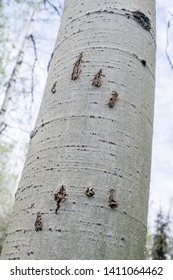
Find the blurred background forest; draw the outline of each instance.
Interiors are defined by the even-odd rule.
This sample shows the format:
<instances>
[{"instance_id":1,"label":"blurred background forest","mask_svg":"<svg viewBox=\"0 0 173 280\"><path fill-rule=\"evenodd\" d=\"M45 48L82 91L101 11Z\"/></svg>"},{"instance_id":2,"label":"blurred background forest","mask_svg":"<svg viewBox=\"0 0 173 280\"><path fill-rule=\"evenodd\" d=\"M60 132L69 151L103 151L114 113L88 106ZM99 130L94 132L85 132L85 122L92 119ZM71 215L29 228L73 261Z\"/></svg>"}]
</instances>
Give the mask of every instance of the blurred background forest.
<instances>
[{"instance_id":1,"label":"blurred background forest","mask_svg":"<svg viewBox=\"0 0 173 280\"><path fill-rule=\"evenodd\" d=\"M14 201L14 197L25 159L31 132L35 123L43 93L48 71L49 63L59 28L63 7L63 0L1 0L0 3L0 253L2 249L3 243ZM163 202L160 197L165 196L165 190L159 186L162 181L157 182L155 179L159 170L158 151L164 153L160 148L167 144L167 140L162 141L162 146L158 140L159 134L157 124L162 113L158 106L162 102L160 98L162 92L158 91L168 82L160 80L166 70L164 68L161 72L160 67L165 66L169 74L170 78L173 74L173 60L171 60L171 53L173 54L173 47L171 52L171 40L169 39L173 33L173 19L173 13L169 10L172 0L164 1L165 5L161 4L162 0L157 0L157 24L158 32L157 39L162 40L162 45L158 41L157 60L156 85L156 93L155 126L155 131L153 143L153 158L151 182L151 187L149 207L148 232L146 250L146 259L173 259L173 224L171 223L172 217L172 203L173 193L169 191L172 187L172 180L169 181L168 193L169 193ZM170 149L173 153L173 144ZM165 126L164 129L171 129ZM165 176L170 176L166 172ZM164 175L162 179L164 181Z\"/></svg>"}]
</instances>

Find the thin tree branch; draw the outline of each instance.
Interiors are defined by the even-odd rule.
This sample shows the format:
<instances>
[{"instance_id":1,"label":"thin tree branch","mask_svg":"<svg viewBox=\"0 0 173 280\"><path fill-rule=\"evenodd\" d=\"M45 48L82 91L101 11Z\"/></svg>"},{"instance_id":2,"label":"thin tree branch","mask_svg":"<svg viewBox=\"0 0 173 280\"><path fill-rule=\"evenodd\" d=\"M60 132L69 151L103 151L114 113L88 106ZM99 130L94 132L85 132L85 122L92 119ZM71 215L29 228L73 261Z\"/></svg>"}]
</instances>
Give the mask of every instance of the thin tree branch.
<instances>
[{"instance_id":1,"label":"thin tree branch","mask_svg":"<svg viewBox=\"0 0 173 280\"><path fill-rule=\"evenodd\" d=\"M43 2L46 9L47 9L46 4L47 3L55 10L59 17L61 17L61 15L59 11L60 8L61 10L61 8L60 4L58 8L48 0L44 0Z\"/></svg>"},{"instance_id":2,"label":"thin tree branch","mask_svg":"<svg viewBox=\"0 0 173 280\"><path fill-rule=\"evenodd\" d=\"M7 127L7 123L6 125L3 121L1 124L0 122L0 136L6 128Z\"/></svg>"},{"instance_id":3,"label":"thin tree branch","mask_svg":"<svg viewBox=\"0 0 173 280\"><path fill-rule=\"evenodd\" d=\"M32 103L34 100L34 93L33 95L34 91L34 72L37 60L38 60L37 54L36 43L33 35L31 33L30 38L31 40L33 45L34 51L34 60L31 70L31 89Z\"/></svg>"},{"instance_id":4,"label":"thin tree branch","mask_svg":"<svg viewBox=\"0 0 173 280\"><path fill-rule=\"evenodd\" d=\"M173 71L173 64L170 57L168 52L169 42L169 31L171 24L172 19L173 21L173 15L170 11L169 13L171 16L171 17L168 22L167 27L167 41L165 51L168 61Z\"/></svg>"}]
</instances>

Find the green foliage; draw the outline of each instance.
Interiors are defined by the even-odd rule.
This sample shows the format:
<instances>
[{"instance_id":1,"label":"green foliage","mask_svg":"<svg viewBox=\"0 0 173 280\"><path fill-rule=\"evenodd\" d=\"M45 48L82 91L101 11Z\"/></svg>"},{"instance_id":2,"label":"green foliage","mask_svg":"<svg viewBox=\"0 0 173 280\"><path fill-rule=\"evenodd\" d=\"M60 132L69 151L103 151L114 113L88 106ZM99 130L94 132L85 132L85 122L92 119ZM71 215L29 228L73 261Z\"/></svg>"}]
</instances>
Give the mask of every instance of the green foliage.
<instances>
[{"instance_id":1,"label":"green foliage","mask_svg":"<svg viewBox=\"0 0 173 280\"><path fill-rule=\"evenodd\" d=\"M12 188L15 176L13 175L9 169L9 167L10 167L8 162L9 158L9 154L12 150L12 146L10 145L4 144L0 146L0 156L1 154L0 163L0 253L1 251L4 238L7 228L7 226L12 207L13 198L12 195Z\"/></svg>"},{"instance_id":2,"label":"green foliage","mask_svg":"<svg viewBox=\"0 0 173 280\"><path fill-rule=\"evenodd\" d=\"M155 222L156 224L155 232L153 238L153 242L151 254L153 260L165 260L168 258L169 248L169 226L170 222L169 215L165 217L162 212L161 209L157 215L157 218Z\"/></svg>"},{"instance_id":3,"label":"green foliage","mask_svg":"<svg viewBox=\"0 0 173 280\"><path fill-rule=\"evenodd\" d=\"M3 223L5 224L1 225L0 230L0 255L2 250L3 244L3 243L6 231L7 231L7 223Z\"/></svg>"},{"instance_id":4,"label":"green foliage","mask_svg":"<svg viewBox=\"0 0 173 280\"><path fill-rule=\"evenodd\" d=\"M1 1L0 4L0 75L4 75L5 71L4 73L3 60L4 47L7 40L6 32L5 31L5 27L6 17L4 16L3 9L3 5Z\"/></svg>"}]
</instances>

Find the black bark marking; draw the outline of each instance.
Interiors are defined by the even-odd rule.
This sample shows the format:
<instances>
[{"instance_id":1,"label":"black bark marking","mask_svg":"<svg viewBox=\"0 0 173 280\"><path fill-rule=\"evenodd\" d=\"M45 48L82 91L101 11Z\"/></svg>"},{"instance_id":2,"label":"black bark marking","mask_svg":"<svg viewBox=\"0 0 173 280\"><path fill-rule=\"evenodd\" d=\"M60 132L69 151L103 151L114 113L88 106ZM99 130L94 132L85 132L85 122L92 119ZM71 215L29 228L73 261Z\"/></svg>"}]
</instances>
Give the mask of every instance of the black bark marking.
<instances>
[{"instance_id":1,"label":"black bark marking","mask_svg":"<svg viewBox=\"0 0 173 280\"><path fill-rule=\"evenodd\" d=\"M52 53L49 61L47 67L47 73L49 70L50 66L54 53Z\"/></svg>"},{"instance_id":2,"label":"black bark marking","mask_svg":"<svg viewBox=\"0 0 173 280\"><path fill-rule=\"evenodd\" d=\"M53 86L51 90L52 93L54 94L56 91L56 87L57 81L56 81Z\"/></svg>"},{"instance_id":3,"label":"black bark marking","mask_svg":"<svg viewBox=\"0 0 173 280\"><path fill-rule=\"evenodd\" d=\"M144 67L146 66L146 61L142 59L141 58L141 62Z\"/></svg>"},{"instance_id":4,"label":"black bark marking","mask_svg":"<svg viewBox=\"0 0 173 280\"><path fill-rule=\"evenodd\" d=\"M124 241L122 242L126 241L124 237L121 237L121 241Z\"/></svg>"},{"instance_id":5,"label":"black bark marking","mask_svg":"<svg viewBox=\"0 0 173 280\"><path fill-rule=\"evenodd\" d=\"M30 139L31 139L37 134L38 130L38 128L36 127L31 131L30 135Z\"/></svg>"},{"instance_id":6,"label":"black bark marking","mask_svg":"<svg viewBox=\"0 0 173 280\"><path fill-rule=\"evenodd\" d=\"M138 10L136 11L132 11L132 13L134 20L136 20L142 27L148 31L150 31L151 27L150 20L144 13Z\"/></svg>"},{"instance_id":7,"label":"black bark marking","mask_svg":"<svg viewBox=\"0 0 173 280\"><path fill-rule=\"evenodd\" d=\"M28 257L29 256L35 253L31 252L33 251L29 252L27 252Z\"/></svg>"}]
</instances>

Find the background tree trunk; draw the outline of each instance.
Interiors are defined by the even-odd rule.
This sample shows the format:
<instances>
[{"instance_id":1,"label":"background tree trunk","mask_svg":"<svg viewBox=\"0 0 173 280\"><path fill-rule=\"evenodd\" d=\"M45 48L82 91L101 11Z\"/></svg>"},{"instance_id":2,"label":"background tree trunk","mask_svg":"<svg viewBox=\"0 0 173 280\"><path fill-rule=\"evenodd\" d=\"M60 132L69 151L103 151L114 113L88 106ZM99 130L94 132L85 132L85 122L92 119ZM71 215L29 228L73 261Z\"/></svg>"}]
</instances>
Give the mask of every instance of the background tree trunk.
<instances>
[{"instance_id":1,"label":"background tree trunk","mask_svg":"<svg viewBox=\"0 0 173 280\"><path fill-rule=\"evenodd\" d=\"M22 176L16 196L15 204L1 258L8 259L143 259L145 247L150 171L154 94L155 54L155 1L114 1L108 0L84 1L66 0L60 29L50 66L49 73L41 107L35 128L31 135L29 150ZM54 198L54 194L58 192L63 184L66 189L66 201L58 203ZM118 207L110 208L110 189L116 190L113 199L118 203ZM89 198L85 193L87 187L94 188L95 195ZM115 103L111 106L114 91L118 93Z\"/></svg>"},{"instance_id":2,"label":"background tree trunk","mask_svg":"<svg viewBox=\"0 0 173 280\"><path fill-rule=\"evenodd\" d=\"M34 6L32 14L28 24L28 28L27 28L25 36L20 50L16 59L16 62L10 78L8 82L8 85L6 90L4 99L2 105L0 109L0 134L1 136L1 132L7 127L6 120L12 108L12 104L14 101L13 99L15 87L16 87L16 82L21 66L23 62L24 57L27 47L33 31L35 16L39 8L39 4L37 0Z\"/></svg>"}]
</instances>

